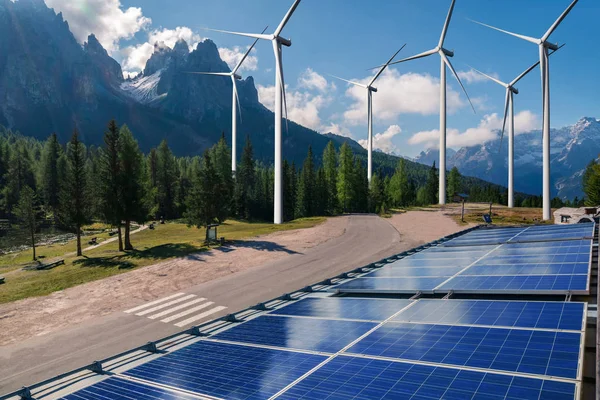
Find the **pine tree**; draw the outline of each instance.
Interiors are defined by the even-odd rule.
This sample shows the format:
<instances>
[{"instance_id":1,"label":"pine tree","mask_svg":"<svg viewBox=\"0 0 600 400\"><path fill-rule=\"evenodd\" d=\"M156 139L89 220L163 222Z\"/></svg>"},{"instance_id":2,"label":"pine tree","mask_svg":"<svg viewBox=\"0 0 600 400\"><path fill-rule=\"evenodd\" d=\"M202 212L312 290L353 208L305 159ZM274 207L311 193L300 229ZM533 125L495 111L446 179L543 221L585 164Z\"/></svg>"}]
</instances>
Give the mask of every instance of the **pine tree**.
<instances>
[{"instance_id":1,"label":"pine tree","mask_svg":"<svg viewBox=\"0 0 600 400\"><path fill-rule=\"evenodd\" d=\"M352 212L366 212L368 209L369 186L366 168L363 165L358 158L355 158L355 163L352 178L352 183L354 194L352 205Z\"/></svg>"},{"instance_id":2,"label":"pine tree","mask_svg":"<svg viewBox=\"0 0 600 400\"><path fill-rule=\"evenodd\" d=\"M123 251L123 245L121 228L122 224L122 194L121 181L122 177L121 168L121 164L119 160L120 132L115 120L111 120L108 125L108 129L105 131L104 138L105 147L102 152L100 158L100 189L102 200L102 211L103 219L108 223L116 227L118 231L118 245L119 251Z\"/></svg>"},{"instance_id":3,"label":"pine tree","mask_svg":"<svg viewBox=\"0 0 600 400\"><path fill-rule=\"evenodd\" d=\"M437 170L435 164L434 160L433 164L428 173L426 185L426 204L430 205L438 203L438 193L439 183Z\"/></svg>"},{"instance_id":4,"label":"pine tree","mask_svg":"<svg viewBox=\"0 0 600 400\"><path fill-rule=\"evenodd\" d=\"M314 208L313 215L320 215L320 216L328 214L329 198L329 194L328 185L324 168L322 167L317 170L314 192L315 190L314 203Z\"/></svg>"},{"instance_id":5,"label":"pine tree","mask_svg":"<svg viewBox=\"0 0 600 400\"><path fill-rule=\"evenodd\" d=\"M124 250L133 250L130 238L130 230L131 222L134 221L141 223L145 222L148 213L147 190L147 178L144 166L143 156L139 148L138 143L127 126L124 124L120 131L119 152L119 156L121 179L121 192L122 190L121 203L122 217L125 221Z\"/></svg>"},{"instance_id":6,"label":"pine tree","mask_svg":"<svg viewBox=\"0 0 600 400\"><path fill-rule=\"evenodd\" d=\"M58 141L56 133L52 133L46 142L43 150L41 162L40 187L44 204L48 211L52 212L55 218L59 210L59 206L61 193L61 184L63 183L59 174L59 160L62 155L63 151Z\"/></svg>"},{"instance_id":7,"label":"pine tree","mask_svg":"<svg viewBox=\"0 0 600 400\"><path fill-rule=\"evenodd\" d=\"M455 195L459 193L461 189L461 175L457 167L455 165L451 170L448 176L447 193L448 198L451 199Z\"/></svg>"},{"instance_id":8,"label":"pine tree","mask_svg":"<svg viewBox=\"0 0 600 400\"><path fill-rule=\"evenodd\" d=\"M406 169L406 164L405 160L401 158L399 161L394 174L390 180L389 193L391 202L393 206L407 206L409 202L408 200L409 190L408 181L408 177Z\"/></svg>"},{"instance_id":9,"label":"pine tree","mask_svg":"<svg viewBox=\"0 0 600 400\"><path fill-rule=\"evenodd\" d=\"M157 176L156 180L158 211L159 217L169 219L176 217L176 213L175 198L177 178L175 158L168 145L165 139L160 144L157 150Z\"/></svg>"},{"instance_id":10,"label":"pine tree","mask_svg":"<svg viewBox=\"0 0 600 400\"><path fill-rule=\"evenodd\" d=\"M150 204L149 205L149 211L152 216L156 219L159 217L158 212L157 188L158 172L158 156L155 148L152 148L149 153L146 161L147 173L149 180L149 191L148 196Z\"/></svg>"},{"instance_id":11,"label":"pine tree","mask_svg":"<svg viewBox=\"0 0 600 400\"><path fill-rule=\"evenodd\" d=\"M328 200L326 210L327 214L332 215L336 213L338 207L337 184L337 156L335 148L332 141L329 141L323 153L323 167L325 176Z\"/></svg>"},{"instance_id":12,"label":"pine tree","mask_svg":"<svg viewBox=\"0 0 600 400\"><path fill-rule=\"evenodd\" d=\"M377 173L372 176L371 184L369 190L369 212L376 213L385 213L385 207L381 207L385 204L385 192L384 181L380 177L378 173Z\"/></svg>"},{"instance_id":13,"label":"pine tree","mask_svg":"<svg viewBox=\"0 0 600 400\"><path fill-rule=\"evenodd\" d=\"M282 168L283 200L283 217L284 221L289 221L294 219L296 203L296 194L295 173L292 172L292 166L284 159Z\"/></svg>"},{"instance_id":14,"label":"pine tree","mask_svg":"<svg viewBox=\"0 0 600 400\"><path fill-rule=\"evenodd\" d=\"M35 177L33 170L33 162L29 151L25 142L17 142L13 147L10 158L8 167L8 171L6 175L6 186L4 189L5 207L9 213L19 200L21 192L25 186L29 186L35 192L36 188Z\"/></svg>"},{"instance_id":15,"label":"pine tree","mask_svg":"<svg viewBox=\"0 0 600 400\"><path fill-rule=\"evenodd\" d=\"M255 171L255 164L253 158L253 148L249 135L246 140L246 144L243 150L241 161L238 167L235 184L235 197L236 211L239 218L244 219L250 219L250 213L252 201L252 192L253 192L256 180Z\"/></svg>"},{"instance_id":16,"label":"pine tree","mask_svg":"<svg viewBox=\"0 0 600 400\"><path fill-rule=\"evenodd\" d=\"M234 179L231 168L231 152L223 133L219 142L212 147L211 152L211 157L214 161L214 166L225 192L224 205L230 212L233 207Z\"/></svg>"},{"instance_id":17,"label":"pine tree","mask_svg":"<svg viewBox=\"0 0 600 400\"><path fill-rule=\"evenodd\" d=\"M297 196L297 217L307 217L315 215L315 181L316 177L315 174L312 147L309 145L307 156L303 164L303 167L300 173Z\"/></svg>"},{"instance_id":18,"label":"pine tree","mask_svg":"<svg viewBox=\"0 0 600 400\"><path fill-rule=\"evenodd\" d=\"M582 177L582 182L585 195L585 205L590 206L596 206L600 205L600 165L593 159L587 166ZM575 203L579 203L579 200L576 196Z\"/></svg>"},{"instance_id":19,"label":"pine tree","mask_svg":"<svg viewBox=\"0 0 600 400\"><path fill-rule=\"evenodd\" d=\"M343 212L348 212L354 197L353 179L354 171L354 157L351 149L346 142L340 148L338 172L336 185L339 204Z\"/></svg>"},{"instance_id":20,"label":"pine tree","mask_svg":"<svg viewBox=\"0 0 600 400\"><path fill-rule=\"evenodd\" d=\"M21 222L28 233L30 237L33 255L32 256L34 261L37 259L36 255L35 238L35 234L37 227L37 219L36 198L34 190L30 187L26 185L21 190L18 202L14 209L14 213Z\"/></svg>"}]
</instances>

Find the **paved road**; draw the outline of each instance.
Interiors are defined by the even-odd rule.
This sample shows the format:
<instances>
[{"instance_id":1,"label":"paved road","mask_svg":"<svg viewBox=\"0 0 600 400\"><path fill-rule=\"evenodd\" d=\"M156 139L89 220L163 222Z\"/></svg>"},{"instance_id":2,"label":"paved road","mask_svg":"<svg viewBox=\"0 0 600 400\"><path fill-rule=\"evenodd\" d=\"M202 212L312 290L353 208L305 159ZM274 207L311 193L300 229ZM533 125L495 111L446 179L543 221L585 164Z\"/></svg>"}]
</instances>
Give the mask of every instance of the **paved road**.
<instances>
[{"instance_id":1,"label":"paved road","mask_svg":"<svg viewBox=\"0 0 600 400\"><path fill-rule=\"evenodd\" d=\"M136 308L119 312L58 332L0 348L0 394L40 381L92 362L177 332L190 326L237 311L339 274L399 252L415 245L409 242L402 242L396 229L383 219L370 215L352 215L344 234L312 248L301 254L294 254L264 265L189 288L185 293L172 295Z\"/></svg>"}]
</instances>

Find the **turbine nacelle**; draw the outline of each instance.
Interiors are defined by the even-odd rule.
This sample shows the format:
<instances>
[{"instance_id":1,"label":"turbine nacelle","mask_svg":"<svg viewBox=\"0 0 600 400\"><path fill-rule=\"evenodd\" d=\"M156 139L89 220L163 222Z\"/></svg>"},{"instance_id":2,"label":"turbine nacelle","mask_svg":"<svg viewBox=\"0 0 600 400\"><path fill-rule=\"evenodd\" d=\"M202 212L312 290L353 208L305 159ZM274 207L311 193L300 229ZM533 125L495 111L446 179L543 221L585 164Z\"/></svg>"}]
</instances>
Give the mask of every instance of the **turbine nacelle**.
<instances>
[{"instance_id":1,"label":"turbine nacelle","mask_svg":"<svg viewBox=\"0 0 600 400\"><path fill-rule=\"evenodd\" d=\"M238 80L242 80L242 76L236 73L233 74L234 79Z\"/></svg>"},{"instance_id":2,"label":"turbine nacelle","mask_svg":"<svg viewBox=\"0 0 600 400\"><path fill-rule=\"evenodd\" d=\"M519 94L519 93L518 89L512 86L509 86L509 90L510 90L515 94Z\"/></svg>"},{"instance_id":3,"label":"turbine nacelle","mask_svg":"<svg viewBox=\"0 0 600 400\"><path fill-rule=\"evenodd\" d=\"M558 44L548 42L544 42L544 46L549 49L555 51L559 49L560 48Z\"/></svg>"},{"instance_id":4,"label":"turbine nacelle","mask_svg":"<svg viewBox=\"0 0 600 400\"><path fill-rule=\"evenodd\" d=\"M443 48L439 48L438 52L440 51L444 53L445 55L449 57L453 57L454 56L454 52L452 50L448 50L442 47Z\"/></svg>"},{"instance_id":5,"label":"turbine nacelle","mask_svg":"<svg viewBox=\"0 0 600 400\"><path fill-rule=\"evenodd\" d=\"M367 89L372 92L376 92L378 91L376 87L371 86L370 85Z\"/></svg>"},{"instance_id":6,"label":"turbine nacelle","mask_svg":"<svg viewBox=\"0 0 600 400\"><path fill-rule=\"evenodd\" d=\"M291 39L287 39L279 36L273 39L276 40L282 45L287 46L285 47L290 47L292 44Z\"/></svg>"}]
</instances>

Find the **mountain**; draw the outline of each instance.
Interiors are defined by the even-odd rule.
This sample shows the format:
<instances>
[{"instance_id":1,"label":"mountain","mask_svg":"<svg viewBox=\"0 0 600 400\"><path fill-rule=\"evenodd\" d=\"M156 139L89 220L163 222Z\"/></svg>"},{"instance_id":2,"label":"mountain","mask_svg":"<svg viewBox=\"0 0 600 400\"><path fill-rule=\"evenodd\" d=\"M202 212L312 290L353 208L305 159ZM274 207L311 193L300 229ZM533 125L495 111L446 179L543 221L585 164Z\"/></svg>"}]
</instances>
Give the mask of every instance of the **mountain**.
<instances>
[{"instance_id":1,"label":"mountain","mask_svg":"<svg viewBox=\"0 0 600 400\"><path fill-rule=\"evenodd\" d=\"M62 15L47 7L43 0L0 0L0 125L42 140L55 131L62 143L67 142L74 127L79 130L80 136L87 145L102 145L104 131L109 120L115 118L119 124L127 124L138 140L142 150L147 151L165 138L176 155L197 155L217 142L223 132L230 138L232 81L225 77L188 74L187 71L230 72L229 67L220 57L216 44L210 40L202 41L193 51L182 39L171 48L160 42L154 44L154 50L143 71L132 79L124 79L120 65L108 53L92 33L82 46L75 39ZM238 126L238 149L242 148L248 135L252 139L255 157L265 163L272 164L274 143L274 114L260 103L252 76L238 82L241 122ZM301 165L310 144L317 159L331 139L337 147L347 142L359 158L366 164L366 150L352 139L332 134L322 134L289 121L288 129L283 131L283 155L291 162ZM400 158L374 151L374 169L391 173ZM412 178L421 184L425 180L428 168L408 160L407 167ZM475 185L488 185L483 181L475 179L468 181Z\"/></svg>"},{"instance_id":2,"label":"mountain","mask_svg":"<svg viewBox=\"0 0 600 400\"><path fill-rule=\"evenodd\" d=\"M551 130L551 180L554 184L551 196L557 196L565 200L583 196L581 181L581 177L586 166L590 161L597 158L600 151L600 120L589 117L583 117L573 125ZM502 146L499 139L479 145L462 148L452 154L448 152L448 168L456 167L462 172L502 185L507 184L507 138L503 139ZM540 194L542 190L542 134L539 129L515 136L515 190L532 194ZM429 165L439 154L437 150L429 150L420 154L415 161Z\"/></svg>"}]
</instances>

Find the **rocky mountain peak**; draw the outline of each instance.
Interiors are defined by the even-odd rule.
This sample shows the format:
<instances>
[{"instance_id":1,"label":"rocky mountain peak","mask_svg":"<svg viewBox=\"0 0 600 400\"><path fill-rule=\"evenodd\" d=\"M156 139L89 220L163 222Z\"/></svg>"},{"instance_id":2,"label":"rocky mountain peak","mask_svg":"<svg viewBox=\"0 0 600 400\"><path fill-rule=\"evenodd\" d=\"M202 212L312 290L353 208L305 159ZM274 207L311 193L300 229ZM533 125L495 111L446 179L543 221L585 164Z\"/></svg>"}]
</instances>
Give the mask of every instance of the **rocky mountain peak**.
<instances>
[{"instance_id":1,"label":"rocky mountain peak","mask_svg":"<svg viewBox=\"0 0 600 400\"><path fill-rule=\"evenodd\" d=\"M124 78L123 77L122 70L120 64L110 57L108 53L101 44L93 33L89 35L83 47L85 52L90 59L92 67L95 71L107 84L112 85L118 84L122 82Z\"/></svg>"},{"instance_id":2,"label":"rocky mountain peak","mask_svg":"<svg viewBox=\"0 0 600 400\"><path fill-rule=\"evenodd\" d=\"M187 42L183 39L179 39L173 48L173 52L177 54L177 55L186 56L189 54L189 47Z\"/></svg>"}]
</instances>

